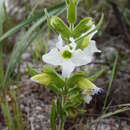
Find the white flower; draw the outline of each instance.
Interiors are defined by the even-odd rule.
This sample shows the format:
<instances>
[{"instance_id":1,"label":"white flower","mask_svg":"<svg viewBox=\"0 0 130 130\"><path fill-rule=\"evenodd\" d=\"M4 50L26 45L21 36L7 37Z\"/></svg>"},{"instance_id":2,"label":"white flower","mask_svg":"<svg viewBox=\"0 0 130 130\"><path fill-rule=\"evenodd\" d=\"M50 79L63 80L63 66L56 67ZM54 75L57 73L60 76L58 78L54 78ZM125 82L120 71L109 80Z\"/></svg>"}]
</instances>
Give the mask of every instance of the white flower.
<instances>
[{"instance_id":1,"label":"white flower","mask_svg":"<svg viewBox=\"0 0 130 130\"><path fill-rule=\"evenodd\" d=\"M99 88L94 84L92 82L85 78L81 79L78 83L80 87L83 91L82 92L84 101L88 104L89 104L92 99L92 96L96 94L102 94L103 93L103 89L101 88Z\"/></svg>"},{"instance_id":2,"label":"white flower","mask_svg":"<svg viewBox=\"0 0 130 130\"><path fill-rule=\"evenodd\" d=\"M69 77L72 72L75 68L76 67L88 64L89 63L92 61L92 57L88 55L87 55L80 49L76 49L76 43L75 43L73 38L70 38L71 43L67 45L64 46L63 40L62 39L60 35L58 38L58 42L56 44L56 48L53 48L50 52L42 56L43 61L49 64L56 65L60 65L62 68L62 76L65 77Z\"/></svg>"},{"instance_id":3,"label":"white flower","mask_svg":"<svg viewBox=\"0 0 130 130\"><path fill-rule=\"evenodd\" d=\"M92 40L93 36L98 32L96 31L93 32L86 37L86 46L84 50L85 54L91 56L89 57L94 56L92 55L96 52L100 52L98 53L102 52L98 49L97 49L96 45L96 41Z\"/></svg>"},{"instance_id":4,"label":"white flower","mask_svg":"<svg viewBox=\"0 0 130 130\"><path fill-rule=\"evenodd\" d=\"M91 56L89 57L94 56L92 55L96 52L102 52L98 49L97 49L96 45L96 41L92 40L93 36L97 33L96 26L93 24L91 28L86 32L81 35L81 37L86 36L84 39L84 40L82 44L83 44L85 54ZM92 21L89 21L91 22L87 24L91 24ZM89 32L94 31L91 33Z\"/></svg>"}]
</instances>

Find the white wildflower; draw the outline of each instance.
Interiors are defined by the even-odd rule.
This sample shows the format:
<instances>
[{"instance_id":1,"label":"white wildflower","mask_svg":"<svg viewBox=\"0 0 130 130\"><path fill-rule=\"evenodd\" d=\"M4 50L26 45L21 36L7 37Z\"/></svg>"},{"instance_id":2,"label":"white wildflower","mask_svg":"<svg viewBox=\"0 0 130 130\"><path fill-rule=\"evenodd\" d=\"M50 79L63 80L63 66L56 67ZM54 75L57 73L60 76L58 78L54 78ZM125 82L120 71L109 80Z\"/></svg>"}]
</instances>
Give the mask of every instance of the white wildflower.
<instances>
[{"instance_id":1,"label":"white wildflower","mask_svg":"<svg viewBox=\"0 0 130 130\"><path fill-rule=\"evenodd\" d=\"M89 63L92 61L92 57L88 55L87 55L83 52L84 51L80 49L76 49L76 43L75 43L73 38L70 38L71 43L67 45L64 46L63 40L62 39L60 35L58 38L58 42L56 44L56 48L53 48L50 52L42 56L43 61L49 64L56 65L60 65L62 68L62 76L65 77L69 77L72 72L75 68L76 67L88 64Z\"/></svg>"}]
</instances>

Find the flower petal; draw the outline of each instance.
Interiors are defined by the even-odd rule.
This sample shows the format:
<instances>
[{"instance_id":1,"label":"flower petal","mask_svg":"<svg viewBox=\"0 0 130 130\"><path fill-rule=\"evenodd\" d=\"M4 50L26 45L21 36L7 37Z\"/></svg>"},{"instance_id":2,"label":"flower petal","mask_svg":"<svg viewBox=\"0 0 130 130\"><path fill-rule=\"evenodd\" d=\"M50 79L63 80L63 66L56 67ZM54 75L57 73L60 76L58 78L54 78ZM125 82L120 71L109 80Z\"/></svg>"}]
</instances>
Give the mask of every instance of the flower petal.
<instances>
[{"instance_id":1,"label":"flower petal","mask_svg":"<svg viewBox=\"0 0 130 130\"><path fill-rule=\"evenodd\" d=\"M88 105L92 99L92 96L88 95L87 95L83 97L84 100Z\"/></svg>"},{"instance_id":2,"label":"flower petal","mask_svg":"<svg viewBox=\"0 0 130 130\"><path fill-rule=\"evenodd\" d=\"M76 49L76 45L75 41L71 36L70 40L71 42L70 46L72 47L72 51L74 51Z\"/></svg>"},{"instance_id":3,"label":"flower petal","mask_svg":"<svg viewBox=\"0 0 130 130\"><path fill-rule=\"evenodd\" d=\"M63 40L62 39L61 35L59 35L58 38L58 42L56 43L56 47L60 50L61 50L64 44Z\"/></svg>"},{"instance_id":4,"label":"flower petal","mask_svg":"<svg viewBox=\"0 0 130 130\"><path fill-rule=\"evenodd\" d=\"M76 66L80 66L85 65L91 62L92 61L92 57L88 55L87 55L80 49L76 50L73 54L73 55L71 59L72 61L75 65Z\"/></svg>"},{"instance_id":5,"label":"flower petal","mask_svg":"<svg viewBox=\"0 0 130 130\"><path fill-rule=\"evenodd\" d=\"M69 77L74 69L75 67L73 63L72 64L71 60L64 60L64 62L62 64L62 76L65 77Z\"/></svg>"},{"instance_id":6,"label":"flower petal","mask_svg":"<svg viewBox=\"0 0 130 130\"><path fill-rule=\"evenodd\" d=\"M98 49L97 48L95 43L97 43L93 40L91 40L91 41L87 47L83 50L85 53L87 55L91 57L92 57L95 52L102 52Z\"/></svg>"},{"instance_id":7,"label":"flower petal","mask_svg":"<svg viewBox=\"0 0 130 130\"><path fill-rule=\"evenodd\" d=\"M49 64L54 65L61 65L62 63L62 58L60 54L60 53L57 48L52 49L49 53L48 53L42 56L43 61Z\"/></svg>"}]
</instances>

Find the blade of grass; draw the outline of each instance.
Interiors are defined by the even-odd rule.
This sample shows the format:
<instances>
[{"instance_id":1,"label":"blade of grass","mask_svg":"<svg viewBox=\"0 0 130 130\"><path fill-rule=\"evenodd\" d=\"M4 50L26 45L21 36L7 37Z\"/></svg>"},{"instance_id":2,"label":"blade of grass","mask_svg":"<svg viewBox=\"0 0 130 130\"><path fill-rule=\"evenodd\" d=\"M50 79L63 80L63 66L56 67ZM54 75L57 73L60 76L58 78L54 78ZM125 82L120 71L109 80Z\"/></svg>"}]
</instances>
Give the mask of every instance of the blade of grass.
<instances>
[{"instance_id":1,"label":"blade of grass","mask_svg":"<svg viewBox=\"0 0 130 130\"><path fill-rule=\"evenodd\" d=\"M8 80L11 75L11 74L14 70L14 69L19 62L22 54L24 53L27 48L32 42L36 37L37 33L36 34L36 29L37 29L46 21L46 17L44 15L42 18L32 25L32 27L30 27L30 28L18 42L15 46L13 51L8 65L7 70L5 75L4 86L6 85ZM51 10L50 15L57 14L57 15L61 14L64 10L64 8L59 8L61 9L53 10L52 11ZM33 37L31 36L34 32L35 33Z\"/></svg>"},{"instance_id":2,"label":"blade of grass","mask_svg":"<svg viewBox=\"0 0 130 130\"><path fill-rule=\"evenodd\" d=\"M103 110L104 110L107 104L107 101L111 90L113 81L115 76L116 70L118 59L118 54L117 52L114 63L112 70L112 72L109 84L106 95L104 102Z\"/></svg>"},{"instance_id":3,"label":"blade of grass","mask_svg":"<svg viewBox=\"0 0 130 130\"><path fill-rule=\"evenodd\" d=\"M0 42L7 38L18 31L24 27L26 26L24 25L28 25L36 21L40 18L44 16L45 15L44 11L41 11L41 12L34 16L30 17L26 20L25 20L21 23L11 29L7 32L1 37L0 38ZM62 2L49 8L48 11L50 14L51 15L55 13L53 12L57 12L61 10L64 10L65 6L65 2Z\"/></svg>"},{"instance_id":4,"label":"blade of grass","mask_svg":"<svg viewBox=\"0 0 130 130\"><path fill-rule=\"evenodd\" d=\"M33 16L34 13L36 9L41 1L42 0L37 0L34 7L32 8L30 13L28 17L29 19L32 15Z\"/></svg>"},{"instance_id":5,"label":"blade of grass","mask_svg":"<svg viewBox=\"0 0 130 130\"><path fill-rule=\"evenodd\" d=\"M102 120L106 118L108 118L115 115L123 112L128 111L130 110L130 107L126 107L119 109L113 112L109 112L105 114L104 114L98 118L88 126L91 126L96 123L101 121Z\"/></svg>"},{"instance_id":6,"label":"blade of grass","mask_svg":"<svg viewBox=\"0 0 130 130\"><path fill-rule=\"evenodd\" d=\"M99 77L103 75L106 71L106 67L103 68L103 69L97 72L93 75L87 78L89 79L89 80L93 82L94 81Z\"/></svg>"},{"instance_id":7,"label":"blade of grass","mask_svg":"<svg viewBox=\"0 0 130 130\"><path fill-rule=\"evenodd\" d=\"M22 117L21 114L20 109L16 95L16 92L12 89L10 89L11 98L13 99L12 105L13 109L14 117L16 124L16 129L19 130L24 130L24 126L22 121Z\"/></svg>"},{"instance_id":8,"label":"blade of grass","mask_svg":"<svg viewBox=\"0 0 130 130\"><path fill-rule=\"evenodd\" d=\"M48 43L50 36L50 28L48 26L47 31L47 35L46 42L45 53L48 53Z\"/></svg>"},{"instance_id":9,"label":"blade of grass","mask_svg":"<svg viewBox=\"0 0 130 130\"><path fill-rule=\"evenodd\" d=\"M0 44L0 88L2 84L3 86L3 80L4 76L3 71L3 51L2 53L3 50L3 46L1 41ZM3 33L3 29L4 15L4 10L3 6L4 0L1 0L0 3L0 37L1 37Z\"/></svg>"},{"instance_id":10,"label":"blade of grass","mask_svg":"<svg viewBox=\"0 0 130 130\"><path fill-rule=\"evenodd\" d=\"M8 129L11 130L16 130L14 126L13 121L11 114L9 110L9 107L7 99L5 99L6 101L1 103L1 106L2 110L5 120L7 123Z\"/></svg>"},{"instance_id":11,"label":"blade of grass","mask_svg":"<svg viewBox=\"0 0 130 130\"><path fill-rule=\"evenodd\" d=\"M122 112L124 112L130 110L130 107L126 107L119 109L113 112L110 112L101 116L102 117L99 117L100 120L106 118L107 118L116 114L118 114Z\"/></svg>"}]
</instances>

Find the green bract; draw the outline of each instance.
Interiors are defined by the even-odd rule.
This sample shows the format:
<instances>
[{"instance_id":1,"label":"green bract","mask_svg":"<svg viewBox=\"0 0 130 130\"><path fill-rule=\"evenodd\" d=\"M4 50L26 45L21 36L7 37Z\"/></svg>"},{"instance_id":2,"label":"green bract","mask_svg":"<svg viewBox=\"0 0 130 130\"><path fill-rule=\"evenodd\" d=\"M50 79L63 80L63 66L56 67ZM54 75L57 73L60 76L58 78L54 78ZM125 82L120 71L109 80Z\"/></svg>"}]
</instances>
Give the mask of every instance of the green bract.
<instances>
[{"instance_id":1,"label":"green bract","mask_svg":"<svg viewBox=\"0 0 130 130\"><path fill-rule=\"evenodd\" d=\"M72 33L73 37L76 38L80 37L83 33L86 33L89 29L90 31L91 27L95 24L92 22L92 18L88 17L83 19L82 19L79 24L75 27Z\"/></svg>"},{"instance_id":2,"label":"green bract","mask_svg":"<svg viewBox=\"0 0 130 130\"><path fill-rule=\"evenodd\" d=\"M42 84L40 85L44 85L48 87L55 92L59 94L60 94L62 89L63 89L64 85L64 81L55 71L55 70L49 67L45 67L47 68L44 68L44 72L36 75L31 78L32 80L36 82Z\"/></svg>"},{"instance_id":3,"label":"green bract","mask_svg":"<svg viewBox=\"0 0 130 130\"><path fill-rule=\"evenodd\" d=\"M74 24L76 22L77 16L77 6L78 0L66 0L67 8L67 16L69 23Z\"/></svg>"},{"instance_id":4,"label":"green bract","mask_svg":"<svg viewBox=\"0 0 130 130\"><path fill-rule=\"evenodd\" d=\"M50 24L51 26L54 30L56 32L59 34L61 34L61 36L65 39L69 39L71 35L71 33L69 29L66 24L65 24L63 20L56 16L53 16L50 20Z\"/></svg>"},{"instance_id":5,"label":"green bract","mask_svg":"<svg viewBox=\"0 0 130 130\"><path fill-rule=\"evenodd\" d=\"M43 73L36 75L32 77L32 80L43 85L48 86L51 82L51 78L48 74L44 73Z\"/></svg>"}]
</instances>

